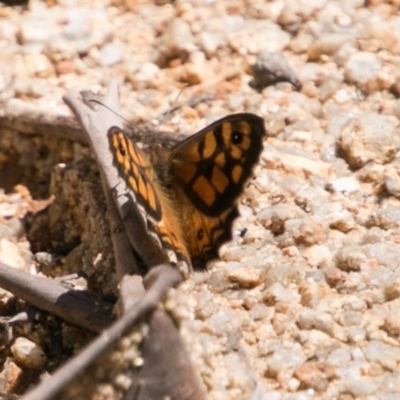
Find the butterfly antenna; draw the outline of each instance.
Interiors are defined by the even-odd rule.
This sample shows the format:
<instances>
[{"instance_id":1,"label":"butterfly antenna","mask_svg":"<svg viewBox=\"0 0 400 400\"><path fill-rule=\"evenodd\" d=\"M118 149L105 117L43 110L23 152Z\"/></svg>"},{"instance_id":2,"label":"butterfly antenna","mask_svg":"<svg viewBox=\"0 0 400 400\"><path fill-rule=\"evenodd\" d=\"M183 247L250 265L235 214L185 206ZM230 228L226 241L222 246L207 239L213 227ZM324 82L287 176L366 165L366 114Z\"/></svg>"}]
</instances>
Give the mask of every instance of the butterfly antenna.
<instances>
[{"instance_id":1,"label":"butterfly antenna","mask_svg":"<svg viewBox=\"0 0 400 400\"><path fill-rule=\"evenodd\" d=\"M102 102L98 100L94 99L89 99L88 102L92 102L100 105L104 107L115 115L117 116L127 123L128 126L131 126L131 122L127 119L125 118L114 110Z\"/></svg>"},{"instance_id":2,"label":"butterfly antenna","mask_svg":"<svg viewBox=\"0 0 400 400\"><path fill-rule=\"evenodd\" d=\"M173 106L169 108L169 110L162 114L160 119L159 121L159 125L158 129L159 131L161 127L169 117L172 113L179 109L182 106L177 104L179 98L188 85L189 84L185 84L180 90L177 95L174 101L173 102Z\"/></svg>"}]
</instances>

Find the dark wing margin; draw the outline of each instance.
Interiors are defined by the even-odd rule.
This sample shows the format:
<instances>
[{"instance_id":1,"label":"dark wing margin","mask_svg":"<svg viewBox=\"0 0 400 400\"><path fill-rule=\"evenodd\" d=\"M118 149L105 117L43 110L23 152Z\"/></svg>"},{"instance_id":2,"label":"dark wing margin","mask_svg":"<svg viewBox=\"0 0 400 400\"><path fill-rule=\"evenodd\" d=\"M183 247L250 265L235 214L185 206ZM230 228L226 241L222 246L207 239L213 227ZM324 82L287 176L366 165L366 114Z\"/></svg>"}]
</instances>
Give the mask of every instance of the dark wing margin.
<instances>
[{"instance_id":1,"label":"dark wing margin","mask_svg":"<svg viewBox=\"0 0 400 400\"><path fill-rule=\"evenodd\" d=\"M219 223L212 226L211 229L207 230L205 224L203 224L205 232L209 240L206 244L199 249L199 253L192 255L191 259L193 268L199 270L204 269L208 262L219 258L219 248L225 243L231 241L232 237L232 225L234 221L239 215L239 213L236 206L228 211L219 219Z\"/></svg>"},{"instance_id":2,"label":"dark wing margin","mask_svg":"<svg viewBox=\"0 0 400 400\"><path fill-rule=\"evenodd\" d=\"M171 150L171 172L180 184L187 196L196 207L200 211L206 215L216 217L231 207L242 192L245 184L252 175L252 170L258 162L263 146L263 140L266 135L265 124L263 119L254 114L246 113L229 115L217 121L180 143Z\"/></svg>"}]
</instances>

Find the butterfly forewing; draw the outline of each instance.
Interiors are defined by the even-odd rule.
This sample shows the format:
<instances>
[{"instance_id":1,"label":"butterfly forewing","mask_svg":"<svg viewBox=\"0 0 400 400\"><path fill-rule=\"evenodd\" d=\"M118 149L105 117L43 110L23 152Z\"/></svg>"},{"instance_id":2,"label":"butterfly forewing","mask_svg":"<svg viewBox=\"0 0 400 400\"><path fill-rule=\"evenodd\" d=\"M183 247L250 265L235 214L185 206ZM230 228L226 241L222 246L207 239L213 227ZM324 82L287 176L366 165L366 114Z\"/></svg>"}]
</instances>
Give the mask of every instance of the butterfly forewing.
<instances>
[{"instance_id":1,"label":"butterfly forewing","mask_svg":"<svg viewBox=\"0 0 400 400\"><path fill-rule=\"evenodd\" d=\"M168 251L168 256L170 260L183 260L189 263L189 257L185 243L182 235L179 221L176 221L176 215L162 189L158 183L158 178L148 158L126 135L119 127L112 127L108 133L109 144L113 155L113 159L119 174L126 184L133 201L140 207L146 221L149 232L156 234L164 249ZM175 252L175 257L171 252Z\"/></svg>"},{"instance_id":2,"label":"butterfly forewing","mask_svg":"<svg viewBox=\"0 0 400 400\"><path fill-rule=\"evenodd\" d=\"M251 176L253 167L258 161L262 148L262 144L265 133L264 120L253 114L244 113L228 116L218 121L180 143L171 151L171 173L182 187L185 193L198 210L208 216L218 216L230 208L241 193L246 182Z\"/></svg>"},{"instance_id":3,"label":"butterfly forewing","mask_svg":"<svg viewBox=\"0 0 400 400\"><path fill-rule=\"evenodd\" d=\"M108 133L109 144L113 154L114 162L120 175L126 183L138 202L145 207L148 214L156 220L161 220L162 214L161 205L152 183L154 179L154 174L153 169L146 156L125 134L120 128L112 127Z\"/></svg>"}]
</instances>

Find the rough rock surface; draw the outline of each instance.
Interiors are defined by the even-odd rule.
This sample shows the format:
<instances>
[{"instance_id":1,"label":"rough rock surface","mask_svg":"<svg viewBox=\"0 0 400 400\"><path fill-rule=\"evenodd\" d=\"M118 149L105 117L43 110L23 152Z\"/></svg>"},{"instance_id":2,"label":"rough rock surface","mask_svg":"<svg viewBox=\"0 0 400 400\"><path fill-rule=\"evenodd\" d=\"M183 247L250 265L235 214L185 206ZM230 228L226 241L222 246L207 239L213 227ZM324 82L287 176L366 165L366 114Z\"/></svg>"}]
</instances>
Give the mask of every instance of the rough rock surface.
<instances>
[{"instance_id":1,"label":"rough rock surface","mask_svg":"<svg viewBox=\"0 0 400 400\"><path fill-rule=\"evenodd\" d=\"M166 303L180 322L180 329L210 399L394 399L400 398L400 211L400 124L400 76L398 69L400 50L400 19L397 2L373 1L249 1L235 0L139 1L126 0L73 2L31 0L27 6L0 6L0 116L34 113L64 118L71 114L60 98L69 88L103 90L113 73L120 81L123 116L135 124L145 122L169 131L190 133L229 113L245 111L264 116L269 136L254 178L249 184L241 201L241 217L234 226L234 240L221 250L221 260L209 266L208 271L193 273ZM115 292L111 247L99 177L86 147L79 141L60 140L48 133L30 135L0 126L0 201L0 260L35 274L58 276L83 270L88 286L109 295ZM251 70L260 54L282 53L296 80L299 91L286 81L255 91L251 86ZM11 394L24 368L5 351L0 358L0 393ZM39 333L27 323L13 335L27 337L46 352ZM10 315L10 293L0 290L2 314ZM170 116L163 115L178 104L184 106ZM117 392L109 388L110 398L117 398ZM80 343L76 332L71 341Z\"/></svg>"}]
</instances>

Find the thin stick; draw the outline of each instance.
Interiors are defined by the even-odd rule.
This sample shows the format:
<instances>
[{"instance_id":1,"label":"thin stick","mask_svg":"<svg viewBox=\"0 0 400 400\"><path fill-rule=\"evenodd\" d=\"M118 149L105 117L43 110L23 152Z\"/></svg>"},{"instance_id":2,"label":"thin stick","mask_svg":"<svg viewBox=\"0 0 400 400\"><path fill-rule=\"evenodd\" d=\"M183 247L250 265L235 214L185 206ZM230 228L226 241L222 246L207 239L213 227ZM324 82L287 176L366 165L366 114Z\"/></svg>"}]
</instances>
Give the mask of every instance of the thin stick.
<instances>
[{"instance_id":1,"label":"thin stick","mask_svg":"<svg viewBox=\"0 0 400 400\"><path fill-rule=\"evenodd\" d=\"M34 276L0 262L0 287L13 293L16 297L20 298L41 309L49 312L67 321L97 333L102 331L112 323L113 319L111 313L113 305L102 300L96 296L83 291L72 290L64 287L63 285L51 279L47 279Z\"/></svg>"}]
</instances>

